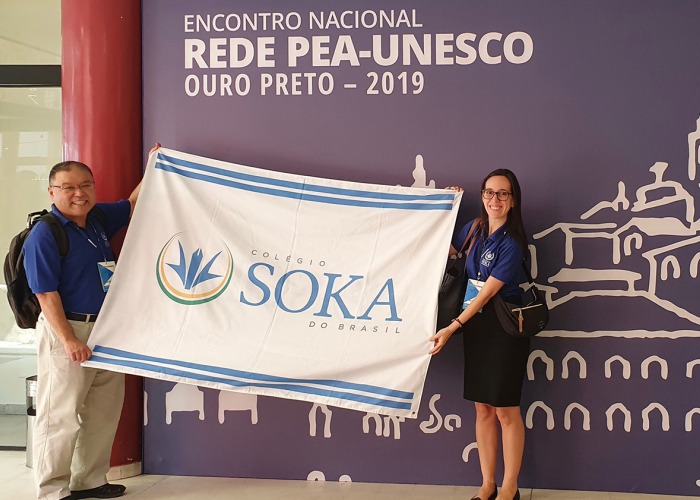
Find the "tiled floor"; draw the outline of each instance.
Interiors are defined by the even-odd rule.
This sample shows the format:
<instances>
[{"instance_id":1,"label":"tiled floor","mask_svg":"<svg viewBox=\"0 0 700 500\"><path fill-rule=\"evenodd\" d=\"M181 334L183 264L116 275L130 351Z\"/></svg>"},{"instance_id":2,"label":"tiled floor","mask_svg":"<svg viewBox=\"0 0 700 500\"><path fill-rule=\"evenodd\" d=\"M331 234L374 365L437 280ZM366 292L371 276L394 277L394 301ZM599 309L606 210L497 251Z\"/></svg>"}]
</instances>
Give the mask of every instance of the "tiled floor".
<instances>
[{"instance_id":1,"label":"tiled floor","mask_svg":"<svg viewBox=\"0 0 700 500\"><path fill-rule=\"evenodd\" d=\"M160 500L164 499L187 500L215 499L228 500L375 500L463 500L471 498L477 489L473 487L406 485L297 481L264 480L144 475L118 481L128 487L125 497L141 500ZM0 499L25 500L35 498L32 471L25 466L26 456L24 452L14 451L0 451ZM521 498L537 500L662 500L700 498L694 497L666 496L521 489Z\"/></svg>"}]
</instances>

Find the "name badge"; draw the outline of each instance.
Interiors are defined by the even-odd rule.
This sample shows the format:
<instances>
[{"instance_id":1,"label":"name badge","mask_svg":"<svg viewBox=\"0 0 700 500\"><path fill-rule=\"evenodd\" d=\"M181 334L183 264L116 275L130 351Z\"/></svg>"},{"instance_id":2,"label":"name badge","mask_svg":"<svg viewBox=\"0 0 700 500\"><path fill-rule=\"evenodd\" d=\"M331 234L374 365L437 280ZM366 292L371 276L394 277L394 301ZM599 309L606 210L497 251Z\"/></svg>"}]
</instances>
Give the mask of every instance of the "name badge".
<instances>
[{"instance_id":1,"label":"name badge","mask_svg":"<svg viewBox=\"0 0 700 500\"><path fill-rule=\"evenodd\" d=\"M102 285L104 292L108 291L111 284L112 277L114 273L115 269L115 261L107 261L105 262L98 262L98 269Z\"/></svg>"},{"instance_id":2,"label":"name badge","mask_svg":"<svg viewBox=\"0 0 700 500\"><path fill-rule=\"evenodd\" d=\"M484 285L483 281L473 279L469 279L467 285L463 303L462 309L466 309L466 308L472 301L477 295Z\"/></svg>"}]
</instances>

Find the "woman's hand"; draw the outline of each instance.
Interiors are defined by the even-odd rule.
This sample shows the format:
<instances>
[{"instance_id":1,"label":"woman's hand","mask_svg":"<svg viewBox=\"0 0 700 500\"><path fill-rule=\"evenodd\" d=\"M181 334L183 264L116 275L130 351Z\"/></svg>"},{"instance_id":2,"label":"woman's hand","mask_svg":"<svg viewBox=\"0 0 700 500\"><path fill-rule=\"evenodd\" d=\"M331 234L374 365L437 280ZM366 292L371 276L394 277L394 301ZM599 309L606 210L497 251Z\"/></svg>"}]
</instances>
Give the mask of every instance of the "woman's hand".
<instances>
[{"instance_id":1,"label":"woman's hand","mask_svg":"<svg viewBox=\"0 0 700 500\"><path fill-rule=\"evenodd\" d=\"M440 330L428 340L434 343L433 348L428 353L432 355L439 353L446 344L449 339L454 332L452 325L448 325L448 326Z\"/></svg>"},{"instance_id":2,"label":"woman's hand","mask_svg":"<svg viewBox=\"0 0 700 500\"><path fill-rule=\"evenodd\" d=\"M447 186L449 187L445 187L445 189L452 190L459 192L463 192L464 191L462 187L456 186Z\"/></svg>"}]
</instances>

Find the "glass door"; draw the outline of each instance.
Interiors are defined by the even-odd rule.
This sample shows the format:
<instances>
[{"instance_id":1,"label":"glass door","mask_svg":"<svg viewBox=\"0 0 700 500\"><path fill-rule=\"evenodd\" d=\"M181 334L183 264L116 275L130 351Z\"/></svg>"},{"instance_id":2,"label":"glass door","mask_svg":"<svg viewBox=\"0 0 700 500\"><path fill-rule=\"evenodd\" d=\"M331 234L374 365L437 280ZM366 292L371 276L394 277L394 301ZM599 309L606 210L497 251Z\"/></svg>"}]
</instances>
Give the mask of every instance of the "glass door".
<instances>
[{"instance_id":1,"label":"glass door","mask_svg":"<svg viewBox=\"0 0 700 500\"><path fill-rule=\"evenodd\" d=\"M1 0L0 5L0 257L4 260L11 238L25 226L27 213L47 208L50 204L47 192L49 169L61 160L62 144L60 70L60 0L45 0L41 2L28 2L24 0ZM36 374L36 339L34 330L24 330L17 327L6 299L6 285L4 277L0 277L0 449L23 449L26 443L27 423L27 378Z\"/></svg>"}]
</instances>

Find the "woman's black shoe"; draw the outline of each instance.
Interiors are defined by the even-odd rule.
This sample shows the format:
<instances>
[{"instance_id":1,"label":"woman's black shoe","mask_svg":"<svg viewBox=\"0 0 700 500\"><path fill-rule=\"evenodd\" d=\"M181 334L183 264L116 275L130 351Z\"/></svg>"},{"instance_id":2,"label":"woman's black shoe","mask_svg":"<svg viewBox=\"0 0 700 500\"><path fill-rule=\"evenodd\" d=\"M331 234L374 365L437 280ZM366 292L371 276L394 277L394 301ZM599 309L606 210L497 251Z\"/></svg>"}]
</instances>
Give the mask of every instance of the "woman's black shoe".
<instances>
[{"instance_id":1,"label":"woman's black shoe","mask_svg":"<svg viewBox=\"0 0 700 500\"><path fill-rule=\"evenodd\" d=\"M515 496L514 495L513 500L520 500L520 495L519 490L517 490Z\"/></svg>"},{"instance_id":2,"label":"woman's black shoe","mask_svg":"<svg viewBox=\"0 0 700 500\"><path fill-rule=\"evenodd\" d=\"M488 500L494 500L497 498L498 492L497 487L492 494L488 497ZM470 500L482 500L480 497L476 496L475 496Z\"/></svg>"}]
</instances>

